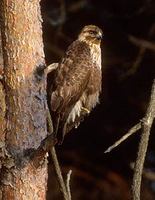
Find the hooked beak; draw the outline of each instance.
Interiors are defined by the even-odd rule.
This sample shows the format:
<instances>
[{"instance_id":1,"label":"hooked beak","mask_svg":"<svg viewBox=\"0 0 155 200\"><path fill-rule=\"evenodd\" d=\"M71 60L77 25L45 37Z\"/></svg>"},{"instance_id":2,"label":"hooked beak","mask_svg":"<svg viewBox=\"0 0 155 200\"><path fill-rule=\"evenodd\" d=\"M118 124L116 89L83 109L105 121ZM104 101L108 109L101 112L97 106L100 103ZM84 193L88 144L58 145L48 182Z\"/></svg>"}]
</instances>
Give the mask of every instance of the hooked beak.
<instances>
[{"instance_id":1,"label":"hooked beak","mask_svg":"<svg viewBox=\"0 0 155 200\"><path fill-rule=\"evenodd\" d=\"M102 38L102 34L100 33L95 37L99 40L103 39Z\"/></svg>"}]
</instances>

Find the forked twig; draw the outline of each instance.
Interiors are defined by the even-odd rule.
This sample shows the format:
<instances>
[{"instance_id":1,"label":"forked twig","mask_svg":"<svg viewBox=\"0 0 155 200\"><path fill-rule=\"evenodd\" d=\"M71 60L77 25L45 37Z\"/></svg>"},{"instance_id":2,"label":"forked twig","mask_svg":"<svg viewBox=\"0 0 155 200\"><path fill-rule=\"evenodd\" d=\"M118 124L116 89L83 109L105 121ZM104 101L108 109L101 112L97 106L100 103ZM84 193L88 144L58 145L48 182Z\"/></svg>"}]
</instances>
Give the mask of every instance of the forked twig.
<instances>
[{"instance_id":1,"label":"forked twig","mask_svg":"<svg viewBox=\"0 0 155 200\"><path fill-rule=\"evenodd\" d=\"M142 121L142 132L140 141L139 146L138 153L135 165L133 180L132 189L132 199L135 200L140 200L140 193L142 176L143 168L145 159L148 146L149 139L150 133L150 132L155 115L155 79L154 79L152 88L150 100L148 108L146 112L146 114Z\"/></svg>"},{"instance_id":2,"label":"forked twig","mask_svg":"<svg viewBox=\"0 0 155 200\"><path fill-rule=\"evenodd\" d=\"M55 171L57 176L57 179L60 187L60 191L61 191L64 198L64 200L70 200L69 197L69 195L68 195L64 180L62 174L59 163L57 157L56 150L55 152L55 147L52 147L50 151L52 158L54 166Z\"/></svg>"},{"instance_id":3,"label":"forked twig","mask_svg":"<svg viewBox=\"0 0 155 200\"><path fill-rule=\"evenodd\" d=\"M123 136L118 140L103 153L108 153L112 151L113 149L119 145L124 141L130 136L135 133L140 129L141 129L141 122L140 122L134 126Z\"/></svg>"},{"instance_id":4,"label":"forked twig","mask_svg":"<svg viewBox=\"0 0 155 200\"><path fill-rule=\"evenodd\" d=\"M144 163L148 146L149 138L152 125L153 121L155 117L155 79L154 79L152 87L150 100L149 105L144 118L137 124L131 128L127 134L126 134L120 139L107 149L105 152L106 153L110 152L110 151L116 147L134 133L140 129L142 129L142 132L140 141L139 146L138 153L134 169L133 183L132 186L132 199L135 200L140 200L140 193L142 177Z\"/></svg>"},{"instance_id":5,"label":"forked twig","mask_svg":"<svg viewBox=\"0 0 155 200\"><path fill-rule=\"evenodd\" d=\"M50 151L52 159L54 165L54 169L57 176L57 178L60 188L60 190L62 193L64 200L71 200L71 196L69 183L67 180L68 185L65 185L65 182L63 178L60 166L58 160L55 148L53 145L50 149ZM48 108L47 119L49 127L49 132L52 133L53 131L53 127L51 117L49 110ZM71 173L71 171L69 176L70 177ZM69 179L70 182L70 178Z\"/></svg>"},{"instance_id":6,"label":"forked twig","mask_svg":"<svg viewBox=\"0 0 155 200\"><path fill-rule=\"evenodd\" d=\"M148 49L144 46L140 46L139 51L135 60L132 65L132 66L126 73L121 76L121 79L124 79L136 73L136 72L140 66L144 57L145 54L147 50ZM148 33L148 39L152 39L150 38L154 35L155 31L155 23L153 23ZM129 35L129 39L131 39L130 37ZM132 40L131 42L133 42Z\"/></svg>"},{"instance_id":7,"label":"forked twig","mask_svg":"<svg viewBox=\"0 0 155 200\"><path fill-rule=\"evenodd\" d=\"M136 45L136 46L143 47L150 50L155 51L155 43L153 42L151 42L147 40L137 38L131 35L128 36L128 37L130 41Z\"/></svg>"}]
</instances>

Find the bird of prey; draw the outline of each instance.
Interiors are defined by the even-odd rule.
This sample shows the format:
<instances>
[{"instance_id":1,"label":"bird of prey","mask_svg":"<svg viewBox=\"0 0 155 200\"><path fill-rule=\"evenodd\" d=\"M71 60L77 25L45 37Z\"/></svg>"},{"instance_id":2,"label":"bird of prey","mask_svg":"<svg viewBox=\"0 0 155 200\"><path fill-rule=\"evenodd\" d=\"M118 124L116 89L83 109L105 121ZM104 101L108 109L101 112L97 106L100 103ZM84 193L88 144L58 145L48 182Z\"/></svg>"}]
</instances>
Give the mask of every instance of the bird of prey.
<instances>
[{"instance_id":1,"label":"bird of prey","mask_svg":"<svg viewBox=\"0 0 155 200\"><path fill-rule=\"evenodd\" d=\"M89 114L99 101L99 95L101 91L102 76L101 65L101 47L100 47L102 36L102 30L98 27L94 25L88 25L83 28L78 37L68 48L58 66L54 75L53 83L50 89L49 102L49 106L52 118L55 137L60 145L62 143L65 135L72 127L77 127L84 116Z\"/></svg>"}]
</instances>

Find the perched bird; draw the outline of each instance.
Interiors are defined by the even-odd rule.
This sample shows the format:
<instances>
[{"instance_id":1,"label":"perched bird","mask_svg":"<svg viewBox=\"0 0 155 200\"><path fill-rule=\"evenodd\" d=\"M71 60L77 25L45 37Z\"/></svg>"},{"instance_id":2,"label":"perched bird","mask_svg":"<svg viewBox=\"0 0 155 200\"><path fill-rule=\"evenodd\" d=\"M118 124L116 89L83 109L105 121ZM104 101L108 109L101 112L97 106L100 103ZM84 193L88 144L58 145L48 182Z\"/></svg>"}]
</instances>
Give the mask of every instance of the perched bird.
<instances>
[{"instance_id":1,"label":"perched bird","mask_svg":"<svg viewBox=\"0 0 155 200\"><path fill-rule=\"evenodd\" d=\"M82 30L78 37L68 48L64 56L58 65L56 72L54 76L53 83L50 89L49 94L49 105L52 118L53 122L54 132L59 144L62 143L65 135L73 126L77 127L84 116L89 114L99 101L99 95L101 91L102 76L101 67L101 50L100 46L102 37L102 30L98 27L94 25L86 25Z\"/></svg>"}]
</instances>

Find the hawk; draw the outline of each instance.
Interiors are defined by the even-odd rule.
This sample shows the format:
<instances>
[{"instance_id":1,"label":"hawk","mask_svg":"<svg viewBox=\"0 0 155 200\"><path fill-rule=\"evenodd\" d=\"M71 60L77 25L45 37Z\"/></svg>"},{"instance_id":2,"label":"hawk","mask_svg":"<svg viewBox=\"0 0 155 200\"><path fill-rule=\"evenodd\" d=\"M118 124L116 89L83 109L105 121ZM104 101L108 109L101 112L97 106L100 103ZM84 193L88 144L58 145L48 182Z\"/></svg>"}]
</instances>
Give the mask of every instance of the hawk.
<instances>
[{"instance_id":1,"label":"hawk","mask_svg":"<svg viewBox=\"0 0 155 200\"><path fill-rule=\"evenodd\" d=\"M94 25L86 25L82 30L78 37L68 48L64 56L58 65L58 67L54 75L53 83L50 89L49 101L49 105L53 123L54 133L56 137L59 144L62 144L65 134L72 128L78 126L81 120L83 120L84 116L89 114L99 101L99 95L101 91L102 76L101 67L101 50L100 46L102 37L102 30L98 27Z\"/></svg>"}]
</instances>

